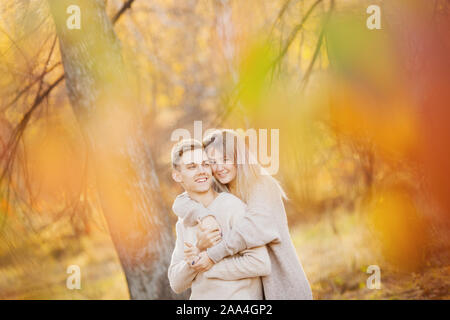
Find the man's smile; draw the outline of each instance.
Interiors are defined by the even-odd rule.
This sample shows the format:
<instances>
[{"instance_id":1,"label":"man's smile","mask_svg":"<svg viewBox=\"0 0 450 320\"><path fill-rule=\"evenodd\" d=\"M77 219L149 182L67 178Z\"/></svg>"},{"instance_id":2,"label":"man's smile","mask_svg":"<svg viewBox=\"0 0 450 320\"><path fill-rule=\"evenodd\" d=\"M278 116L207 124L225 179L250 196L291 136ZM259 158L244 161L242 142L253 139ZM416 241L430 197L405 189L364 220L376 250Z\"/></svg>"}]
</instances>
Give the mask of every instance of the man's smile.
<instances>
[{"instance_id":1,"label":"man's smile","mask_svg":"<svg viewBox=\"0 0 450 320\"><path fill-rule=\"evenodd\" d=\"M195 178L195 182L199 183L203 183L207 181L208 179L208 177L200 177L196 179Z\"/></svg>"}]
</instances>

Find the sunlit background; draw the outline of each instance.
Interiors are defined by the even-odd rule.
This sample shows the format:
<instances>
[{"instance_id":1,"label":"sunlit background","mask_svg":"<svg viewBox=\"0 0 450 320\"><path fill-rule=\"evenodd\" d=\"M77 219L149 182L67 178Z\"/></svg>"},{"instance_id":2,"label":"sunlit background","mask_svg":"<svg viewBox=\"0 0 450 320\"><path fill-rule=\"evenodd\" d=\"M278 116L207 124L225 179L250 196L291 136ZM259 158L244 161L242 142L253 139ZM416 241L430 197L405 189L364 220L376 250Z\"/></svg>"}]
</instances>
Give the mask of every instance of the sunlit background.
<instances>
[{"instance_id":1,"label":"sunlit background","mask_svg":"<svg viewBox=\"0 0 450 320\"><path fill-rule=\"evenodd\" d=\"M210 128L279 129L280 170L277 175L289 198L286 206L292 238L317 299L448 299L450 290L450 130L448 126L450 118L450 3L445 0L372 1L352 0L198 0L178 1L156 0L91 0L103 4L120 45L121 63L102 64L110 44L95 34L96 26L83 26L76 38L66 40L65 45L89 32L97 45L90 50L92 61L66 62L75 56L62 57L56 19L50 1L5 0L0 3L0 299L126 299L130 298L120 256L137 252L141 242L156 241L141 234L159 234L154 224L135 220L131 211L150 216L168 216L164 224L172 231L176 216L169 210L175 196L182 191L170 178L170 134L177 128L193 129L194 120L202 120L204 130ZM96 95L85 90L77 102L68 96L82 75L69 68L81 64L94 75ZM66 289L67 266L80 265L82 290ZM381 8L381 30L368 30L366 7L375 4ZM378 265L381 270L381 290L372 290L366 287L368 265ZM149 210L139 191L154 191L161 203ZM82 113L84 95L94 97L93 112ZM130 140L143 135L145 152L137 152ZM118 249L110 236L126 243ZM69 15L63 11L58 17L64 21ZM137 235L128 235L138 225Z\"/></svg>"}]
</instances>

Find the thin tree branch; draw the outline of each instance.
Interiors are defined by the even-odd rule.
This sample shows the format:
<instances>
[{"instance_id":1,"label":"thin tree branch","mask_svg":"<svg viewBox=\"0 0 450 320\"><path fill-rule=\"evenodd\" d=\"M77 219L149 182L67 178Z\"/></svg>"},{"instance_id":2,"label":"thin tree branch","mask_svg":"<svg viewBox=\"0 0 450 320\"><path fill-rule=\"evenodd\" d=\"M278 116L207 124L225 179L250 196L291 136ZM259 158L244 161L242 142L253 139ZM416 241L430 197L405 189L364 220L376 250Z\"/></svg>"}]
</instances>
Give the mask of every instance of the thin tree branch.
<instances>
[{"instance_id":1,"label":"thin tree branch","mask_svg":"<svg viewBox=\"0 0 450 320\"><path fill-rule=\"evenodd\" d=\"M298 32L302 29L304 25L314 10L323 0L317 0L308 10L302 20L294 29L291 33L285 45L278 56L273 61L270 68L273 70L285 55L296 36ZM216 125L219 126L223 123L225 119L239 102L239 95L242 90L242 86L240 87L235 87L233 91L234 91L234 97L227 99L230 100L234 100L226 109L211 122ZM279 16L284 14L289 4L288 0L284 5L279 14Z\"/></svg>"},{"instance_id":2,"label":"thin tree branch","mask_svg":"<svg viewBox=\"0 0 450 320\"><path fill-rule=\"evenodd\" d=\"M116 13L112 19L113 24L115 24L121 16L125 11L131 8L131 6L135 0L127 0L122 6L120 10Z\"/></svg>"},{"instance_id":3,"label":"thin tree branch","mask_svg":"<svg viewBox=\"0 0 450 320\"><path fill-rule=\"evenodd\" d=\"M321 30L317 43L313 56L313 57L302 80L302 84L301 88L302 92L306 87L310 77L314 65L319 55L320 51L323 41L324 34L333 10L334 8L334 0L330 0L330 8L327 13L327 15L323 24Z\"/></svg>"},{"instance_id":4,"label":"thin tree branch","mask_svg":"<svg viewBox=\"0 0 450 320\"><path fill-rule=\"evenodd\" d=\"M39 82L48 74L61 64L61 62L58 62L46 70L46 72L42 74L37 78L29 84L17 94L13 100L5 106L2 110L3 111L7 109L13 105L30 89L37 83Z\"/></svg>"},{"instance_id":5,"label":"thin tree branch","mask_svg":"<svg viewBox=\"0 0 450 320\"><path fill-rule=\"evenodd\" d=\"M269 33L269 39L273 33L273 31L275 28L278 22L282 18L284 14L287 10L292 0L287 0L283 5L278 14L277 17L273 23Z\"/></svg>"},{"instance_id":6,"label":"thin tree branch","mask_svg":"<svg viewBox=\"0 0 450 320\"><path fill-rule=\"evenodd\" d=\"M31 83L28 85L18 93L14 99L5 107L2 109L4 110L8 109L10 107L19 100L21 96L34 86L37 83L42 83L43 78L49 73L55 69L58 66L62 64L60 60L59 62L58 62L54 65L50 68L49 68ZM119 18L124 14L127 9L131 8L131 4L135 1L133 0L128 0L114 16L112 20L113 24L115 24ZM14 43L14 42L10 37L10 41ZM3 32L9 37L2 29L1 31ZM59 82L59 78L55 81Z\"/></svg>"},{"instance_id":7,"label":"thin tree branch","mask_svg":"<svg viewBox=\"0 0 450 320\"><path fill-rule=\"evenodd\" d=\"M14 130L14 132L7 146L0 157L0 160L10 152L7 163L9 163L10 159L14 159L13 155L16 148L19 140L22 135L24 130L30 119L33 112L58 84L64 79L64 75L61 75L58 79L49 86L49 88L40 95L37 96L31 108L24 115L19 123ZM9 169L9 165L6 165L0 177L0 182L4 179L5 173Z\"/></svg>"},{"instance_id":8,"label":"thin tree branch","mask_svg":"<svg viewBox=\"0 0 450 320\"><path fill-rule=\"evenodd\" d=\"M280 62L283 57L284 57L296 36L298 32L302 29L305 23L308 19L314 10L323 0L317 0L308 10L302 20L298 25L296 25L289 36L287 41L285 45L278 56L275 59L273 63L274 66Z\"/></svg>"},{"instance_id":9,"label":"thin tree branch","mask_svg":"<svg viewBox=\"0 0 450 320\"><path fill-rule=\"evenodd\" d=\"M65 74L60 75L41 95L40 92L42 89L43 81L44 77L60 64L61 62L57 63L49 69L47 69L49 63L56 43L56 37L52 45L49 56L46 60L43 72L39 77L25 88L19 92L19 94L8 104L7 108L14 104L22 95L33 87L37 83L39 83L39 87L33 103L29 110L25 113L18 125L14 128L13 133L7 145L0 156L0 160L6 159L0 177L0 183L3 182L6 176L8 177L6 191L6 213L9 209L9 202L11 190L10 186L12 170L14 165L14 155L17 149L19 142L30 119L33 113L44 100L49 96L53 89L57 87L65 78ZM130 8L134 0L128 0L114 16L111 23L115 24L123 13ZM6 221L6 214L5 219L1 221L1 225L4 225ZM16 43L11 39L10 39L14 45ZM65 211L67 209L63 209L61 213ZM72 204L72 209L74 209Z\"/></svg>"}]
</instances>

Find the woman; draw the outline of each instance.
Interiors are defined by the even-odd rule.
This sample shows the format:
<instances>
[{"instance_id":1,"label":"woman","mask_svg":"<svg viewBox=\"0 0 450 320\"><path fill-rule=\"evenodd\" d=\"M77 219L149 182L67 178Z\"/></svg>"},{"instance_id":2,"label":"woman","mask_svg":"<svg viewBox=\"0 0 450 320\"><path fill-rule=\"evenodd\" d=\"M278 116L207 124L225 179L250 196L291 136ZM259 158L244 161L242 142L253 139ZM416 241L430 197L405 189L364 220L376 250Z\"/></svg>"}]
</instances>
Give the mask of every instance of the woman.
<instances>
[{"instance_id":1,"label":"woman","mask_svg":"<svg viewBox=\"0 0 450 320\"><path fill-rule=\"evenodd\" d=\"M276 179L264 173L263 169L254 159L243 137L231 130L217 130L204 139L204 147L213 164L213 174L220 184L247 204L246 214L237 221L231 231L223 235L222 241L218 242L220 238L214 231L204 232L199 235L197 246L203 242L213 246L207 248L207 255L215 264L224 258L250 248L266 245L269 253L272 269L271 274L262 278L265 299L312 299L311 288L298 258L290 237L283 200L286 196ZM178 196L174 202L173 209L176 215L183 219L184 225L195 225L199 220L208 219L215 214L191 198L185 193Z\"/></svg>"}]
</instances>

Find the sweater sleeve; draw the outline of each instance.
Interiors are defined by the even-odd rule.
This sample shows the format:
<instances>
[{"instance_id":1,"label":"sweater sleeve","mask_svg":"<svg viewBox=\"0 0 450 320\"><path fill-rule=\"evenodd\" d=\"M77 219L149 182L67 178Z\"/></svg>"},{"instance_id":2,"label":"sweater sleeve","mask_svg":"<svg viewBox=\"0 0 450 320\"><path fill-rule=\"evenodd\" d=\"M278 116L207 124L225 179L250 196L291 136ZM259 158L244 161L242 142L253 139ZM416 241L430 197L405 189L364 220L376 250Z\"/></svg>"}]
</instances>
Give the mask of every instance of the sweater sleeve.
<instances>
[{"instance_id":1,"label":"sweater sleeve","mask_svg":"<svg viewBox=\"0 0 450 320\"><path fill-rule=\"evenodd\" d=\"M261 246L251 249L245 250L238 254L224 259L217 263L209 270L204 274L208 278L216 278L224 280L236 280L261 276L266 276L270 274L271 270L271 265L266 246Z\"/></svg>"},{"instance_id":2,"label":"sweater sleeve","mask_svg":"<svg viewBox=\"0 0 450 320\"><path fill-rule=\"evenodd\" d=\"M282 201L281 197L276 187L268 184L261 184L254 187L247 204L247 208L245 214L239 217L230 231L224 235L222 241L207 250L208 257L216 263L228 256L233 255L246 249L262 246L272 242L278 242L281 240L278 227L279 222L275 220L281 216L276 211L278 207L278 202Z\"/></svg>"},{"instance_id":3,"label":"sweater sleeve","mask_svg":"<svg viewBox=\"0 0 450 320\"><path fill-rule=\"evenodd\" d=\"M178 195L174 201L172 209L177 216L182 219L185 226L193 226L197 223L197 219L202 219L207 216L214 215L210 210L206 208L200 203L190 198L186 191L182 193L183 194Z\"/></svg>"},{"instance_id":4,"label":"sweater sleeve","mask_svg":"<svg viewBox=\"0 0 450 320\"><path fill-rule=\"evenodd\" d=\"M184 241L182 231L181 221L179 220L176 225L176 232L177 238L174 250L172 256L170 265L168 271L168 276L170 285L173 291L178 294L181 293L191 287L192 281L196 278L197 272L191 268L184 259Z\"/></svg>"}]
</instances>

